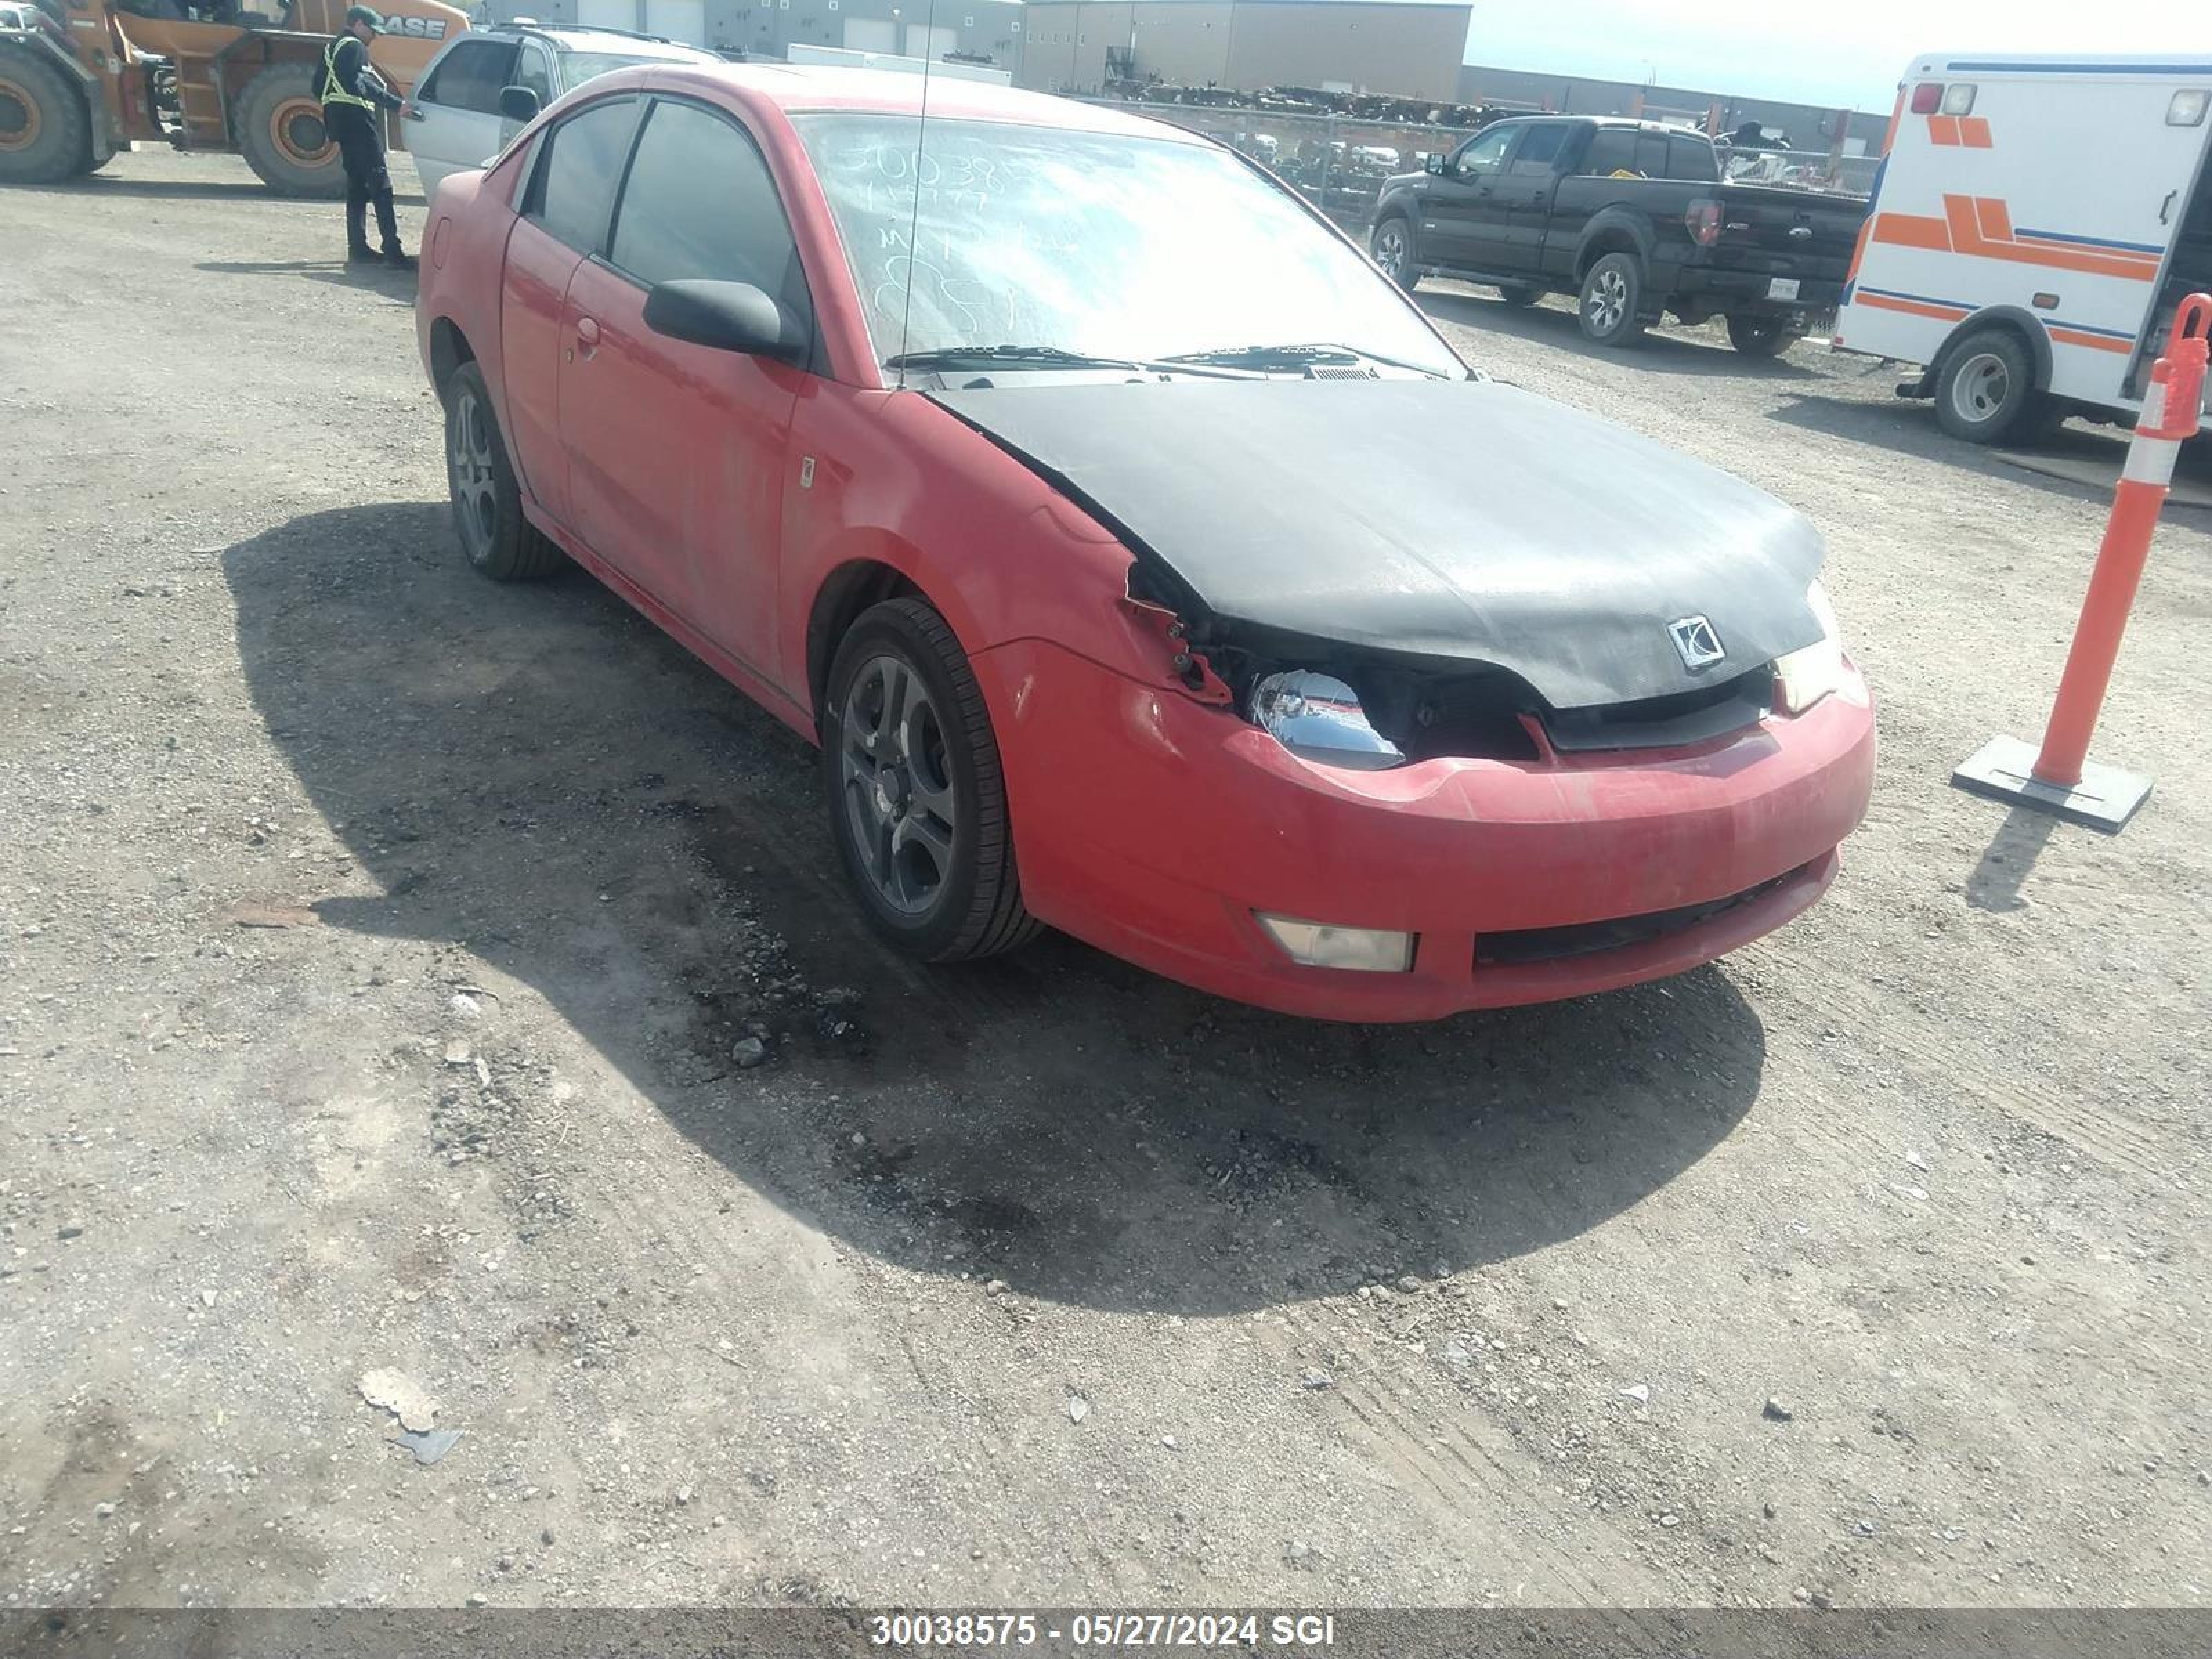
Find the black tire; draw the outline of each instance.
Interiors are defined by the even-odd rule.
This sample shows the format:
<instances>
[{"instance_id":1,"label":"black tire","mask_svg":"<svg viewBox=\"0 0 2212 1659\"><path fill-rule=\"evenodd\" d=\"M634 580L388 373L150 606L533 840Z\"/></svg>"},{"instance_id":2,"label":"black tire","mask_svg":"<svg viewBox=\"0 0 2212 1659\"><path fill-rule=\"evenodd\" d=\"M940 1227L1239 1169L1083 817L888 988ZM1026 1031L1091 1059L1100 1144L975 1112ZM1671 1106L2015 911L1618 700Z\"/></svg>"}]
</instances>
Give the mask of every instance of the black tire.
<instances>
[{"instance_id":1,"label":"black tire","mask_svg":"<svg viewBox=\"0 0 2212 1659\"><path fill-rule=\"evenodd\" d=\"M265 185L280 195L308 199L343 198L347 185L337 146L328 139L313 93L315 65L302 62L271 64L248 83L236 106L236 136L241 154Z\"/></svg>"},{"instance_id":2,"label":"black tire","mask_svg":"<svg viewBox=\"0 0 2212 1659\"><path fill-rule=\"evenodd\" d=\"M1577 318L1583 337L1598 345L1615 349L1634 344L1642 337L1647 321L1644 308L1644 280L1640 261L1630 253L1611 252L1595 261L1586 274L1577 306Z\"/></svg>"},{"instance_id":3,"label":"black tire","mask_svg":"<svg viewBox=\"0 0 2212 1659\"><path fill-rule=\"evenodd\" d=\"M1732 346L1740 353L1749 356L1774 358L1785 352L1802 336L1794 324L1786 317L1730 313L1726 319L1727 331Z\"/></svg>"},{"instance_id":4,"label":"black tire","mask_svg":"<svg viewBox=\"0 0 2212 1659\"><path fill-rule=\"evenodd\" d=\"M1536 288L1516 284L1502 284L1497 286L1497 291L1503 302L1510 307L1522 308L1533 306L1542 297L1541 291Z\"/></svg>"},{"instance_id":5,"label":"black tire","mask_svg":"<svg viewBox=\"0 0 2212 1659\"><path fill-rule=\"evenodd\" d=\"M840 642L829 675L821 720L824 783L833 834L849 883L874 929L903 952L923 961L945 963L984 957L1020 946L1042 930L1023 906L1000 755L979 685L951 629L935 610L920 599L901 598L878 604L862 614ZM902 908L885 890L901 858L898 821L927 818L923 785L951 803L946 856L933 887L923 882L922 909ZM922 755L913 756L909 729L900 721L901 760L889 761L889 747L871 748L896 720L887 706L872 733L848 721L848 703L866 704L873 676L886 665L902 666L926 696L928 718L915 720ZM855 769L872 769L883 784L869 795ZM862 836L878 833L881 845L872 852Z\"/></svg>"},{"instance_id":6,"label":"black tire","mask_svg":"<svg viewBox=\"0 0 2212 1659\"><path fill-rule=\"evenodd\" d=\"M1378 220L1370 235L1370 253L1379 268L1408 294L1416 289L1420 279L1413 226L1403 214L1393 212Z\"/></svg>"},{"instance_id":7,"label":"black tire","mask_svg":"<svg viewBox=\"0 0 2212 1659\"><path fill-rule=\"evenodd\" d=\"M522 511L519 483L510 461L483 374L472 360L458 367L444 387L447 465L457 535L471 568L494 580L514 581L539 579L558 570L566 560L556 546L528 523Z\"/></svg>"},{"instance_id":8,"label":"black tire","mask_svg":"<svg viewBox=\"0 0 2212 1659\"><path fill-rule=\"evenodd\" d=\"M1980 328L1957 342L1946 356L1936 381L1935 401L1938 423L1949 436L1976 444L1998 445L2028 434L2046 402L2035 386L2033 362L2025 342L2010 328Z\"/></svg>"},{"instance_id":9,"label":"black tire","mask_svg":"<svg viewBox=\"0 0 2212 1659\"><path fill-rule=\"evenodd\" d=\"M91 115L84 99L59 67L31 50L0 46L0 183L29 185L59 184L89 171L93 163Z\"/></svg>"}]
</instances>

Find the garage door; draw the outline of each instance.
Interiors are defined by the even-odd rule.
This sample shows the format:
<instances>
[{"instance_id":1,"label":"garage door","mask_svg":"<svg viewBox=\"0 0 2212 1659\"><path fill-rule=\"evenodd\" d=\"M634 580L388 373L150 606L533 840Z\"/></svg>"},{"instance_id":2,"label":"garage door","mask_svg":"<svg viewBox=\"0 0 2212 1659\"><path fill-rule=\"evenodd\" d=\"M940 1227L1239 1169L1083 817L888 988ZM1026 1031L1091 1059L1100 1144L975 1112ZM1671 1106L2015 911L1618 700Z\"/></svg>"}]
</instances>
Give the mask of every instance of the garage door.
<instances>
[{"instance_id":1,"label":"garage door","mask_svg":"<svg viewBox=\"0 0 2212 1659\"><path fill-rule=\"evenodd\" d=\"M647 31L674 41L697 46L706 45L705 0L646 0Z\"/></svg>"},{"instance_id":2,"label":"garage door","mask_svg":"<svg viewBox=\"0 0 2212 1659\"><path fill-rule=\"evenodd\" d=\"M635 31L641 27L636 0L576 0L577 24L585 27L607 27Z\"/></svg>"},{"instance_id":3,"label":"garage door","mask_svg":"<svg viewBox=\"0 0 2212 1659\"><path fill-rule=\"evenodd\" d=\"M898 50L898 24L895 20L847 18L843 26L843 46L851 50L895 54Z\"/></svg>"},{"instance_id":4,"label":"garage door","mask_svg":"<svg viewBox=\"0 0 2212 1659\"><path fill-rule=\"evenodd\" d=\"M932 28L922 25L908 25L905 31L905 51L907 55L934 61L941 59L945 53L957 49L959 43L958 30L948 27Z\"/></svg>"}]
</instances>

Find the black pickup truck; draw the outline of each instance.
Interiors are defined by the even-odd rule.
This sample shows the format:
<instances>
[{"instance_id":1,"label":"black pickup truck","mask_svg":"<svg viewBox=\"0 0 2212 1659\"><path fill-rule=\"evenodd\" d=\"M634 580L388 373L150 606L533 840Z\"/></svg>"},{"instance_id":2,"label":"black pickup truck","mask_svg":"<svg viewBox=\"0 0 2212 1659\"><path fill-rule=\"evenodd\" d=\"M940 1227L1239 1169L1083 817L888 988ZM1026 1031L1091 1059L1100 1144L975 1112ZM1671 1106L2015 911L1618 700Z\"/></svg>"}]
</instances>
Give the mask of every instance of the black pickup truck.
<instances>
[{"instance_id":1,"label":"black pickup truck","mask_svg":"<svg viewBox=\"0 0 2212 1659\"><path fill-rule=\"evenodd\" d=\"M1578 294L1582 331L1600 345L1628 345L1664 313L1691 323L1723 314L1737 349L1775 356L1837 305L1867 204L1856 197L1788 187L1724 182L1719 151L1698 131L1626 119L1537 117L1499 121L1429 163L1427 172L1391 178L1378 198L1370 243L1378 265L1408 289L1428 271L1496 285L1510 303L1528 304L1547 292Z\"/></svg>"}]
</instances>

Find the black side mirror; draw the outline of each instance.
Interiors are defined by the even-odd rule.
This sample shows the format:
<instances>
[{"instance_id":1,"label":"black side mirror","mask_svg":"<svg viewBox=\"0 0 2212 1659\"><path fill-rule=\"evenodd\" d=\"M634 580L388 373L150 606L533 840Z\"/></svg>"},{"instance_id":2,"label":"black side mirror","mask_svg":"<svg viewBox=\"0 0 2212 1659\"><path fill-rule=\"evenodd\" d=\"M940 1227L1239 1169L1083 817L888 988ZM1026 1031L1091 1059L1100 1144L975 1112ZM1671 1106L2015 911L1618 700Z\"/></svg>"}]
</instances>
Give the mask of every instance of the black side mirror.
<instances>
[{"instance_id":1,"label":"black side mirror","mask_svg":"<svg viewBox=\"0 0 2212 1659\"><path fill-rule=\"evenodd\" d=\"M541 106L538 95L534 90L517 84L503 88L499 96L499 112L503 120L520 125L532 120L539 112Z\"/></svg>"},{"instance_id":2,"label":"black side mirror","mask_svg":"<svg viewBox=\"0 0 2212 1659\"><path fill-rule=\"evenodd\" d=\"M647 326L659 335L714 349L795 362L805 358L808 347L775 300L754 284L736 282L693 279L670 281L655 285L648 293L642 315Z\"/></svg>"},{"instance_id":3,"label":"black side mirror","mask_svg":"<svg viewBox=\"0 0 2212 1659\"><path fill-rule=\"evenodd\" d=\"M1441 153L1431 153L1427 157L1425 166L1426 171L1431 174L1442 175L1446 170L1446 157Z\"/></svg>"}]
</instances>

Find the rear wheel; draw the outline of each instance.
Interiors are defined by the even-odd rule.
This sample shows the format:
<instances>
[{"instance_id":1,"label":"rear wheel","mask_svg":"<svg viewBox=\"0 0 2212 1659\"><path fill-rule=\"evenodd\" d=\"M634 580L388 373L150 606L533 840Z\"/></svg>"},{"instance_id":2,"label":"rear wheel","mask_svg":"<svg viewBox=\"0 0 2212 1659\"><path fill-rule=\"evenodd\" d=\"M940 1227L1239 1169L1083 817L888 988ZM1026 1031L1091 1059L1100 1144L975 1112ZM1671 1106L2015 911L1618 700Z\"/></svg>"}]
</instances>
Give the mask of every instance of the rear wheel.
<instances>
[{"instance_id":1,"label":"rear wheel","mask_svg":"<svg viewBox=\"0 0 2212 1659\"><path fill-rule=\"evenodd\" d=\"M1643 312L1643 275L1638 261L1630 254L1613 252L1597 259L1585 276L1577 315L1583 337L1601 346L1618 347L1636 343L1646 327Z\"/></svg>"},{"instance_id":2,"label":"rear wheel","mask_svg":"<svg viewBox=\"0 0 2212 1659\"><path fill-rule=\"evenodd\" d=\"M1938 424L1952 437L1978 444L1995 445L2027 434L2044 402L2035 386L2033 363L2026 345L2012 330L1982 329L1960 340L1947 356L1936 382L1935 402Z\"/></svg>"},{"instance_id":3,"label":"rear wheel","mask_svg":"<svg viewBox=\"0 0 2212 1659\"><path fill-rule=\"evenodd\" d=\"M248 83L239 102L236 122L240 151L256 174L275 192L296 198L336 199L345 195L345 179L338 148L325 127L320 103L313 96L313 65L297 62L271 64Z\"/></svg>"},{"instance_id":4,"label":"rear wheel","mask_svg":"<svg viewBox=\"0 0 2212 1659\"><path fill-rule=\"evenodd\" d=\"M1025 943L1041 930L1023 905L1000 756L981 694L964 653L944 618L922 599L904 597L878 604L862 614L841 642L829 677L822 722L824 781L835 839L850 882L874 928L904 952L926 961L945 962L988 956Z\"/></svg>"},{"instance_id":5,"label":"rear wheel","mask_svg":"<svg viewBox=\"0 0 2212 1659\"><path fill-rule=\"evenodd\" d=\"M1729 314L1725 320L1731 345L1741 353L1752 356L1773 357L1780 356L1801 336L1788 319L1777 316Z\"/></svg>"},{"instance_id":6,"label":"rear wheel","mask_svg":"<svg viewBox=\"0 0 2212 1659\"><path fill-rule=\"evenodd\" d=\"M58 183L89 171L94 163L89 109L59 68L28 50L0 47L0 183L36 185Z\"/></svg>"},{"instance_id":7,"label":"rear wheel","mask_svg":"<svg viewBox=\"0 0 2212 1659\"><path fill-rule=\"evenodd\" d=\"M445 388L447 459L456 530L470 564L483 574L500 581L532 580L560 568L564 558L556 545L527 523L520 505L519 483L507 454L482 372L474 362L460 364Z\"/></svg>"},{"instance_id":8,"label":"rear wheel","mask_svg":"<svg viewBox=\"0 0 2212 1659\"><path fill-rule=\"evenodd\" d=\"M1419 272L1414 260L1414 247L1411 224L1401 215L1395 213L1377 222L1370 240L1370 252L1378 267L1399 286L1410 293L1419 282Z\"/></svg>"}]
</instances>

